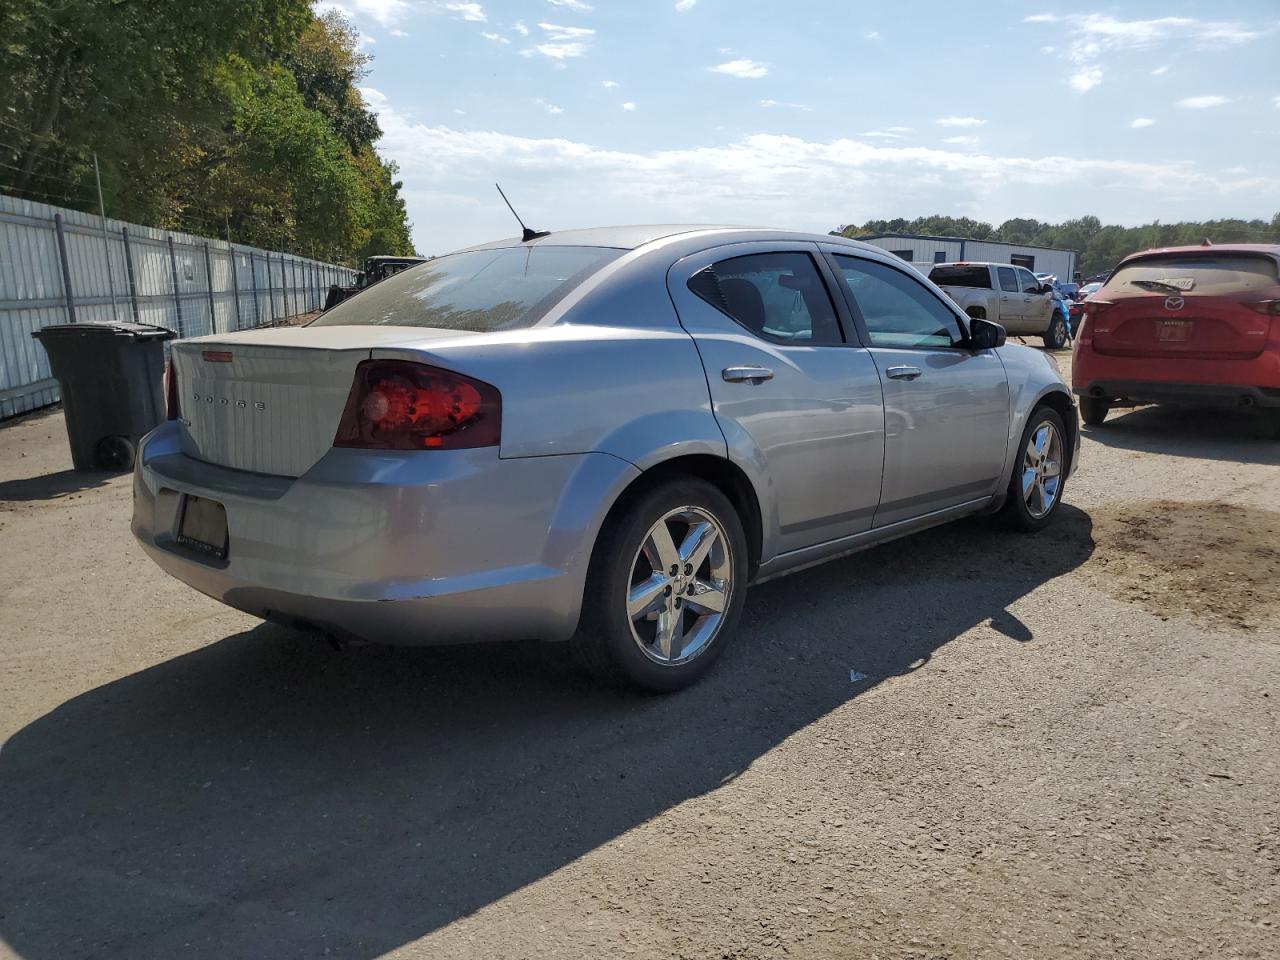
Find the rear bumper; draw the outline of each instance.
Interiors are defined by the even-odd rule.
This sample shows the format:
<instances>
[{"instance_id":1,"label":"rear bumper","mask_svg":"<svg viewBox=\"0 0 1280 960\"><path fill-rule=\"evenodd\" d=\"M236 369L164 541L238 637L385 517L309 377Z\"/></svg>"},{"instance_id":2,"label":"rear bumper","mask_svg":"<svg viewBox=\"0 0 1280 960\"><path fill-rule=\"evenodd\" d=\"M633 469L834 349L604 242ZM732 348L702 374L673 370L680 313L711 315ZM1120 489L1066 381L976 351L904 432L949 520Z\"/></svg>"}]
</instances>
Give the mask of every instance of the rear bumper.
<instances>
[{"instance_id":1,"label":"rear bumper","mask_svg":"<svg viewBox=\"0 0 1280 960\"><path fill-rule=\"evenodd\" d=\"M1104 398L1117 398L1163 404L1176 404L1221 407L1235 407L1280 408L1280 388L1273 388L1159 381L1113 380L1089 380L1081 386L1074 386L1073 390L1077 395Z\"/></svg>"},{"instance_id":2,"label":"rear bumper","mask_svg":"<svg viewBox=\"0 0 1280 960\"><path fill-rule=\"evenodd\" d=\"M1174 403L1229 407L1247 406L1280 407L1280 350L1269 348L1254 358L1243 360L1210 360L1111 356L1097 353L1090 345L1078 343L1073 361L1072 388L1076 395L1119 398L1160 403Z\"/></svg>"},{"instance_id":3,"label":"rear bumper","mask_svg":"<svg viewBox=\"0 0 1280 960\"><path fill-rule=\"evenodd\" d=\"M254 475L201 462L179 452L177 430L167 423L145 438L135 471L133 531L146 553L165 571L207 595L258 617L376 642L419 645L507 638L567 639L577 626L590 551L608 508L639 470L627 462L601 453L503 460L494 449L422 452L390 456L371 451L333 450L298 479ZM228 558L218 561L189 551L175 541L183 498L188 493L219 501L226 509L229 541Z\"/></svg>"}]
</instances>

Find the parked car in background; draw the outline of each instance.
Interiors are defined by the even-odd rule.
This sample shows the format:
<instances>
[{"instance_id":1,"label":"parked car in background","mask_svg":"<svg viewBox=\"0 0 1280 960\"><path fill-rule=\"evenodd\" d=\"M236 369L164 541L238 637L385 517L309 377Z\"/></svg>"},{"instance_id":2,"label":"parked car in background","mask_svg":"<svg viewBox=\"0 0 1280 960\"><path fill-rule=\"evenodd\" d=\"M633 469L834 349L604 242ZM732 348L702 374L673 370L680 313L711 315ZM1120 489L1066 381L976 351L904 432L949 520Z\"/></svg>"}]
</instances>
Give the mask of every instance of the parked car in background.
<instances>
[{"instance_id":1,"label":"parked car in background","mask_svg":"<svg viewBox=\"0 0 1280 960\"><path fill-rule=\"evenodd\" d=\"M1084 422L1101 425L1112 407L1148 403L1206 405L1263 412L1280 434L1280 245L1243 244L1155 249L1134 254L1122 262L1100 290L1084 303L1083 324L1077 339L1073 367L1073 389L1079 396Z\"/></svg>"},{"instance_id":2,"label":"parked car in background","mask_svg":"<svg viewBox=\"0 0 1280 960\"><path fill-rule=\"evenodd\" d=\"M1085 284L1081 287L1077 298L1068 305L1069 318L1073 335L1078 333L1080 321L1084 310L1084 301L1097 292L1103 285L1099 282Z\"/></svg>"},{"instance_id":3,"label":"parked car in background","mask_svg":"<svg viewBox=\"0 0 1280 960\"><path fill-rule=\"evenodd\" d=\"M1048 349L1060 349L1068 340L1066 319L1055 303L1052 286L1043 283L1028 269L1005 264L982 262L956 262L934 265L928 278L935 283L970 317L991 320L1002 325L1009 334L1040 336Z\"/></svg>"},{"instance_id":4,"label":"parked car in background","mask_svg":"<svg viewBox=\"0 0 1280 960\"><path fill-rule=\"evenodd\" d=\"M1052 521L1078 454L1077 416L1069 390L1043 352L1005 342L998 324L966 316L936 287L884 249L840 238L769 230L666 226L582 230L482 245L408 269L333 307L309 325L178 341L168 377L171 418L143 441L136 470L133 533L161 568L206 594L253 615L337 636L408 645L511 637L569 642L600 676L651 690L674 690L701 676L731 639L748 585L972 513L1000 511L1013 526L1036 531Z\"/></svg>"}]
</instances>

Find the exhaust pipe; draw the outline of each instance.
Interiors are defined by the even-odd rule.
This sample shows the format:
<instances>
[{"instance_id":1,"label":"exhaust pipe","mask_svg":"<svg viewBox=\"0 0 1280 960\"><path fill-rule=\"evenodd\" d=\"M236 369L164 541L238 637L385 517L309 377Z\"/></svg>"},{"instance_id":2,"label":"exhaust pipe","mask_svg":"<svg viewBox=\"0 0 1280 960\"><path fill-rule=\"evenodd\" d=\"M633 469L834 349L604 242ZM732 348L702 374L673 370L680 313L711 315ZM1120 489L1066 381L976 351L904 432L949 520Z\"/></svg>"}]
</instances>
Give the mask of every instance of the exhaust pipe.
<instances>
[{"instance_id":1,"label":"exhaust pipe","mask_svg":"<svg viewBox=\"0 0 1280 960\"><path fill-rule=\"evenodd\" d=\"M1239 396L1238 404L1243 408L1250 408L1254 407L1256 402L1254 396L1247 394Z\"/></svg>"},{"instance_id":2,"label":"exhaust pipe","mask_svg":"<svg viewBox=\"0 0 1280 960\"><path fill-rule=\"evenodd\" d=\"M1089 392L1090 396L1096 398L1100 398L1104 396L1104 390L1099 386L1093 386Z\"/></svg>"}]
</instances>

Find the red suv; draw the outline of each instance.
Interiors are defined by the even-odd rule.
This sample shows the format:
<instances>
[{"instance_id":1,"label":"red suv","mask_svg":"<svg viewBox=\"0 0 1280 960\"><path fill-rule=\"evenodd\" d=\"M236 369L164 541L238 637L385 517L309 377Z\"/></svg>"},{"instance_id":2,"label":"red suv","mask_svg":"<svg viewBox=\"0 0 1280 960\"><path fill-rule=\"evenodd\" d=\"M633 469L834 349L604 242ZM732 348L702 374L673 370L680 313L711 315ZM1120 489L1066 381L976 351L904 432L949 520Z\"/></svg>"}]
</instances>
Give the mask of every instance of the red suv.
<instances>
[{"instance_id":1,"label":"red suv","mask_svg":"<svg viewBox=\"0 0 1280 960\"><path fill-rule=\"evenodd\" d=\"M1083 304L1083 321L1074 346L1072 387L1080 397L1081 416L1087 424L1101 425L1111 407L1155 403L1230 407L1261 411L1271 418L1272 427L1280 437L1280 245L1208 245L1155 249L1133 254L1120 263L1099 291Z\"/></svg>"}]
</instances>

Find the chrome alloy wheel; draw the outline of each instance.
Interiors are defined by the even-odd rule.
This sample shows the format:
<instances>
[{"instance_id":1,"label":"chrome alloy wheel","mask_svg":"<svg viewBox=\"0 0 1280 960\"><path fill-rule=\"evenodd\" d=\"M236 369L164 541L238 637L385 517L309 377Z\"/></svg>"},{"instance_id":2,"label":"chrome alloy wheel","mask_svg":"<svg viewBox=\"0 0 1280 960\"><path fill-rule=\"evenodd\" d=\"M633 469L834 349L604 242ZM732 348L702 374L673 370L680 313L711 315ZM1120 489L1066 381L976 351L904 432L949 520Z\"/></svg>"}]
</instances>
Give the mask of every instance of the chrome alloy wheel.
<instances>
[{"instance_id":1,"label":"chrome alloy wheel","mask_svg":"<svg viewBox=\"0 0 1280 960\"><path fill-rule=\"evenodd\" d=\"M648 658L664 666L689 662L707 648L720 629L733 589L731 545L723 525L710 513L701 507L685 506L669 511L651 527L633 561L627 600L627 611L633 639Z\"/></svg>"},{"instance_id":2,"label":"chrome alloy wheel","mask_svg":"<svg viewBox=\"0 0 1280 960\"><path fill-rule=\"evenodd\" d=\"M1028 511L1033 520L1043 518L1053 509L1061 489L1063 454L1063 441L1059 430L1053 423L1046 420L1040 423L1032 432L1025 451L1022 473L1021 490Z\"/></svg>"}]
</instances>

